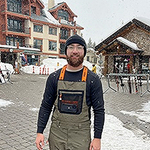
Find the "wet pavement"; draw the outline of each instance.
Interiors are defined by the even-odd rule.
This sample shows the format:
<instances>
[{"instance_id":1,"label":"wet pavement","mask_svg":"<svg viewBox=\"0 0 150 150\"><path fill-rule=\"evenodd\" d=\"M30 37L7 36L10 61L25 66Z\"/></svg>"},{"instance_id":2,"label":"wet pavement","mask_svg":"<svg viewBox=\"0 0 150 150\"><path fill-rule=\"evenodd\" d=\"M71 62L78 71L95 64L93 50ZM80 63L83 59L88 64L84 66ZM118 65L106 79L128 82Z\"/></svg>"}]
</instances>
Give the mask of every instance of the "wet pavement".
<instances>
[{"instance_id":1,"label":"wet pavement","mask_svg":"<svg viewBox=\"0 0 150 150\"><path fill-rule=\"evenodd\" d=\"M0 150L36 150L35 144L36 132L36 127L38 112L42 99L45 86L46 80L48 76L43 75L39 75L27 74L22 73L17 75L11 75L11 80L13 83L0 84L0 99L13 102L6 107L0 107L0 119ZM121 112L131 112L138 113L142 111L143 104L150 101L150 93L146 92L141 98L140 93L136 94L137 93L129 94L127 87L125 92L120 88L118 92L113 91L108 85L106 78L102 78L103 89L104 91L108 88L104 95L105 103L105 108L106 114L110 114L115 116L123 122L125 127L132 130L138 136L150 136L150 123L146 122L142 120L138 120L136 115L133 116ZM49 130L49 122L47 126L44 133L46 139L47 139ZM115 82L111 81L111 87L117 90ZM143 92L147 90L146 88L146 84L143 84L142 89ZM47 144L44 149L46 150L49 148Z\"/></svg>"}]
</instances>

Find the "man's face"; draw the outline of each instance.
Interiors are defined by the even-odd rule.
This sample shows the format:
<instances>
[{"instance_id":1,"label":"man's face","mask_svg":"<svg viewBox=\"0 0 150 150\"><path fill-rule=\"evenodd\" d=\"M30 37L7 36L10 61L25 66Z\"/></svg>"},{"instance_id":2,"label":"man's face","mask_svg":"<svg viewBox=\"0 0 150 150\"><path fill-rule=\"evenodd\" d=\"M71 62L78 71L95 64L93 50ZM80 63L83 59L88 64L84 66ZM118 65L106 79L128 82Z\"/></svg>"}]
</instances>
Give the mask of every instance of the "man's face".
<instances>
[{"instance_id":1,"label":"man's face","mask_svg":"<svg viewBox=\"0 0 150 150\"><path fill-rule=\"evenodd\" d=\"M68 64L74 67L77 67L83 63L84 57L84 47L82 45L78 44L72 44L68 46L67 47L67 60Z\"/></svg>"}]
</instances>

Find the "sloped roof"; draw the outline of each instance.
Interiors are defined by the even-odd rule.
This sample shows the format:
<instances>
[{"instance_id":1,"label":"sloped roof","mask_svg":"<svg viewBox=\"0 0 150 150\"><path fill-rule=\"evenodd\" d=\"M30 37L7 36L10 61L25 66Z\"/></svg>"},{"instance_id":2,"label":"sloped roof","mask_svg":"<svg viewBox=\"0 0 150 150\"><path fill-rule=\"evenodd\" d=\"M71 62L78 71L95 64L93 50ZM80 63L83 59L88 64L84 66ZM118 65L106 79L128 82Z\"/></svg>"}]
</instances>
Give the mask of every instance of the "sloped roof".
<instances>
[{"instance_id":1,"label":"sloped roof","mask_svg":"<svg viewBox=\"0 0 150 150\"><path fill-rule=\"evenodd\" d=\"M100 52L104 50L107 50L107 47L109 50L109 47L115 43L119 43L118 44L123 46L123 48L128 49L129 49L134 52L138 53L142 53L144 51L140 49L139 49L136 44L122 37L119 37L115 39L107 45L102 49L98 52Z\"/></svg>"},{"instance_id":2,"label":"sloped roof","mask_svg":"<svg viewBox=\"0 0 150 150\"><path fill-rule=\"evenodd\" d=\"M65 5L67 6L65 7L67 7L69 12L71 12L69 13L73 15L71 16L77 17L77 15L75 15L67 4L68 3L62 2L60 3L59 3L53 7L48 10L49 12L53 12L58 9L60 8L58 7L61 7Z\"/></svg>"},{"instance_id":3,"label":"sloped roof","mask_svg":"<svg viewBox=\"0 0 150 150\"><path fill-rule=\"evenodd\" d=\"M31 14L31 19L32 19L44 22L53 24L57 25L61 25L60 24L47 10L43 9L42 12L43 14L39 16L35 14Z\"/></svg>"},{"instance_id":4,"label":"sloped roof","mask_svg":"<svg viewBox=\"0 0 150 150\"><path fill-rule=\"evenodd\" d=\"M53 7L48 10L55 10L56 9L64 3L65 2L60 2L62 3L59 3Z\"/></svg>"},{"instance_id":5,"label":"sloped roof","mask_svg":"<svg viewBox=\"0 0 150 150\"><path fill-rule=\"evenodd\" d=\"M135 26L137 26L149 32L150 32L150 21L149 19L139 18L135 18L131 21L130 21L122 27L107 38L96 46L95 49L97 51L99 51L100 50L112 41L123 34L123 32L127 31L127 29L129 33L129 28L131 28L131 29Z\"/></svg>"}]
</instances>

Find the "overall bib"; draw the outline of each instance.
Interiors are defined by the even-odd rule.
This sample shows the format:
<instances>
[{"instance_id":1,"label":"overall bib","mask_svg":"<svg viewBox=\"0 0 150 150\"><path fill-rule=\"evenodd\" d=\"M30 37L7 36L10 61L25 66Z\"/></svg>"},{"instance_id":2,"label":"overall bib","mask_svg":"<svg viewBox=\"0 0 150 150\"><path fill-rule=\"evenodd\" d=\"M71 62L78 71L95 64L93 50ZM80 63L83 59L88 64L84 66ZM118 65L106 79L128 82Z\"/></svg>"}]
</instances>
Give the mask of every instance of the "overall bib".
<instances>
[{"instance_id":1,"label":"overall bib","mask_svg":"<svg viewBox=\"0 0 150 150\"><path fill-rule=\"evenodd\" d=\"M82 77L82 82L77 82L63 81L64 76L65 72L66 66L64 66L61 71L61 72L58 83L57 94L57 98L55 102L55 107L54 112L52 117L52 121L49 138L49 144L50 150L88 150L90 145L91 140L90 127L89 113L89 109L86 103L86 85L87 69L88 68L84 67Z\"/></svg>"}]
</instances>

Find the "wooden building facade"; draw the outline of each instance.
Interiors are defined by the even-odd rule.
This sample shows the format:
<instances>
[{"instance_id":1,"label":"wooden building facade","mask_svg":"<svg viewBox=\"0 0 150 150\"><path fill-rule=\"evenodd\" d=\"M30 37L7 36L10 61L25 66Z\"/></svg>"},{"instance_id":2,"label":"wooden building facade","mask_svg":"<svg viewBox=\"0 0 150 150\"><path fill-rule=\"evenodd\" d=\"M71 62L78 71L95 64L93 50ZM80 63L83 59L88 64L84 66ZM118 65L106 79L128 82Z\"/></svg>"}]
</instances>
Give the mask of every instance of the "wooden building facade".
<instances>
[{"instance_id":1,"label":"wooden building facade","mask_svg":"<svg viewBox=\"0 0 150 150\"><path fill-rule=\"evenodd\" d=\"M150 20L143 18L137 18L139 19L134 19L125 25L99 44L95 47L95 50L98 51L97 54L101 54L105 57L104 66L104 72L103 70L104 75L111 73L119 73L117 72L126 73L133 73L133 70L137 72L147 73L149 71L150 67Z\"/></svg>"}]
</instances>

